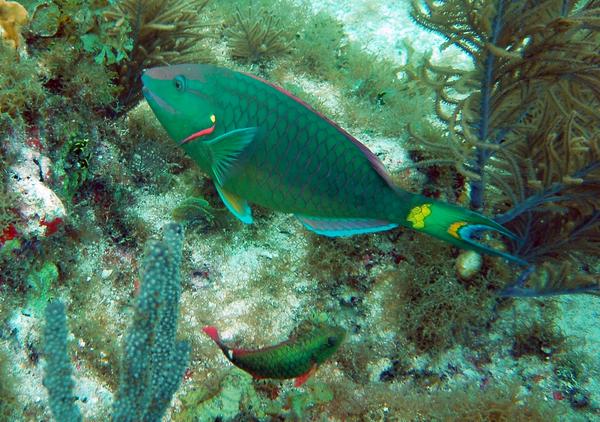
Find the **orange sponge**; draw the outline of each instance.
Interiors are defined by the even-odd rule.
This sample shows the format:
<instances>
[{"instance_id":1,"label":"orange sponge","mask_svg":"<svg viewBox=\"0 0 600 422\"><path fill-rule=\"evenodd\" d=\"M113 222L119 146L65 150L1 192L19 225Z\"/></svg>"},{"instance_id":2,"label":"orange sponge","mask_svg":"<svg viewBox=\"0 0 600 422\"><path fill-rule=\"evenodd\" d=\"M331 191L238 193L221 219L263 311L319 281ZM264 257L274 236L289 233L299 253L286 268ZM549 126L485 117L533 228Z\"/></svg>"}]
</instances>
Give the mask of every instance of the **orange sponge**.
<instances>
[{"instance_id":1,"label":"orange sponge","mask_svg":"<svg viewBox=\"0 0 600 422\"><path fill-rule=\"evenodd\" d=\"M12 43L16 50L20 45L20 29L23 24L27 23L28 19L28 14L25 8L20 3L12 1L0 0L0 26L2 29L2 37Z\"/></svg>"}]
</instances>

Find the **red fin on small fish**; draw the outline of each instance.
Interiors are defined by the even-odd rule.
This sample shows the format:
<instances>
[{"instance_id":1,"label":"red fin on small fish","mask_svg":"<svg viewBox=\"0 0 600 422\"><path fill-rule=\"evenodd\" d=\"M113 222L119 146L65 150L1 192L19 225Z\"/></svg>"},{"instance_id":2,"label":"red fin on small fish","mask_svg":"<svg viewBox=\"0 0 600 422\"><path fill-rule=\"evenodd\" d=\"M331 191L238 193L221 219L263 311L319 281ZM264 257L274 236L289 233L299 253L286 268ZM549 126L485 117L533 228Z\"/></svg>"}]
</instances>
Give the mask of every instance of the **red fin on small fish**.
<instances>
[{"instance_id":1,"label":"red fin on small fish","mask_svg":"<svg viewBox=\"0 0 600 422\"><path fill-rule=\"evenodd\" d=\"M206 334L214 341L218 344L221 343L220 336L219 336L217 328L213 326L207 326L202 329L202 331Z\"/></svg>"},{"instance_id":2,"label":"red fin on small fish","mask_svg":"<svg viewBox=\"0 0 600 422\"><path fill-rule=\"evenodd\" d=\"M303 385L308 379L311 375L315 373L317 368L317 364L313 364L313 366L305 373L295 378L294 387L299 387Z\"/></svg>"}]
</instances>

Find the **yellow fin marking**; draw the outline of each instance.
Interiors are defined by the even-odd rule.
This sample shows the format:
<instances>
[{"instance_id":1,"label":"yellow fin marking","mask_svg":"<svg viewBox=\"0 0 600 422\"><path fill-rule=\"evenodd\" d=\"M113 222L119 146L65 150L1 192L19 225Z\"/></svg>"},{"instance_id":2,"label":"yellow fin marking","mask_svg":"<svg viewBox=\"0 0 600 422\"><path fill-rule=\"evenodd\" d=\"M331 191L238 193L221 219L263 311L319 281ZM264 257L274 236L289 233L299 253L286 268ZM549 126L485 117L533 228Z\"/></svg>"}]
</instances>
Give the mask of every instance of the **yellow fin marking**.
<instances>
[{"instance_id":1,"label":"yellow fin marking","mask_svg":"<svg viewBox=\"0 0 600 422\"><path fill-rule=\"evenodd\" d=\"M425 227L425 220L431 213L431 204L422 204L424 205L417 206L411 209L407 217L407 221L412 222L412 228L417 229L421 229Z\"/></svg>"},{"instance_id":2,"label":"yellow fin marking","mask_svg":"<svg viewBox=\"0 0 600 422\"><path fill-rule=\"evenodd\" d=\"M225 190L226 189L221 189L221 193L224 199L231 207L236 213L240 214L244 214L245 203L240 197L232 193Z\"/></svg>"},{"instance_id":3,"label":"yellow fin marking","mask_svg":"<svg viewBox=\"0 0 600 422\"><path fill-rule=\"evenodd\" d=\"M458 230L462 227L468 224L468 223L463 221L459 221L459 222L452 223L449 227L447 231L450 235L458 239L460 239L461 238L459 234L458 235Z\"/></svg>"}]
</instances>

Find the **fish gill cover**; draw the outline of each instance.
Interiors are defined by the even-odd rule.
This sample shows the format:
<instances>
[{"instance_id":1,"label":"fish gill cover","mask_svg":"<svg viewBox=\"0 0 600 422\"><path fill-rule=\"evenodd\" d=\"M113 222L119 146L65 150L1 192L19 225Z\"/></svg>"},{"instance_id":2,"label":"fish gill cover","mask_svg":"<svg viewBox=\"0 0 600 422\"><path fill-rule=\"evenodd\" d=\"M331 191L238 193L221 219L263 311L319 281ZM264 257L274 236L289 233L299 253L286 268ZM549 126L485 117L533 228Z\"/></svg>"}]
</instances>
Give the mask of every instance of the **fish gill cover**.
<instances>
[{"instance_id":1,"label":"fish gill cover","mask_svg":"<svg viewBox=\"0 0 600 422\"><path fill-rule=\"evenodd\" d=\"M595 1L384 1L195 0L149 1L24 0L0 2L0 372L0 420L50 420L56 399L46 395L43 378L56 362L70 363L74 384L63 398L78 408L84 420L109 420L118 391L128 327L136 323L136 304L147 287L137 274L143 247L172 217L185 224L177 337L190 341L190 357L176 393L165 407L169 420L322 420L592 420L600 415L598 301L594 295L572 295L598 292L599 207L599 2ZM409 230L331 239L308 232L290 216L253 206L253 225L242 225L226 212L212 183L170 140L141 97L140 71L148 67L185 62L208 63L256 75L286 89L338 123L373 151L402 189L476 210L516 232L518 239L482 238L490 246L521 257L529 263L518 267L495 257L475 256ZM256 380L233 366L201 331L207 325L218 325L227 344L245 349L278 344L294 336L302 320L343 327L348 335L338 351L299 389L290 381ZM68 332L52 304L49 322L57 323L58 355L48 352L43 307L51 299L66 303Z\"/></svg>"}]
</instances>

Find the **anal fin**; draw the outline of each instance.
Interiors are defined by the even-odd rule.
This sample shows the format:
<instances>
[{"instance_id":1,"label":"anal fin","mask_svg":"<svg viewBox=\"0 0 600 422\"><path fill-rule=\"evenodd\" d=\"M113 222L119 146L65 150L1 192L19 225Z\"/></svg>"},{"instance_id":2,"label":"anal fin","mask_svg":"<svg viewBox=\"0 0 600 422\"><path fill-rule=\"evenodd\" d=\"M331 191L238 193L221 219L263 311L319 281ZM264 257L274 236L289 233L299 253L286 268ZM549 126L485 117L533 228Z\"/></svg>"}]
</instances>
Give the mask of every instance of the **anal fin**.
<instances>
[{"instance_id":1,"label":"anal fin","mask_svg":"<svg viewBox=\"0 0 600 422\"><path fill-rule=\"evenodd\" d=\"M332 218L297 215L297 218L310 230L318 234L332 237L349 236L359 234L371 233L388 230L399 226L388 221L382 220L363 218Z\"/></svg>"},{"instance_id":2,"label":"anal fin","mask_svg":"<svg viewBox=\"0 0 600 422\"><path fill-rule=\"evenodd\" d=\"M295 387L299 387L303 385L310 377L312 375L316 372L317 368L317 364L313 364L309 370L306 373L302 374L296 378L295 377L294 385Z\"/></svg>"}]
</instances>

